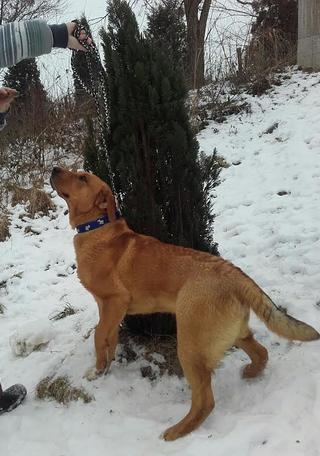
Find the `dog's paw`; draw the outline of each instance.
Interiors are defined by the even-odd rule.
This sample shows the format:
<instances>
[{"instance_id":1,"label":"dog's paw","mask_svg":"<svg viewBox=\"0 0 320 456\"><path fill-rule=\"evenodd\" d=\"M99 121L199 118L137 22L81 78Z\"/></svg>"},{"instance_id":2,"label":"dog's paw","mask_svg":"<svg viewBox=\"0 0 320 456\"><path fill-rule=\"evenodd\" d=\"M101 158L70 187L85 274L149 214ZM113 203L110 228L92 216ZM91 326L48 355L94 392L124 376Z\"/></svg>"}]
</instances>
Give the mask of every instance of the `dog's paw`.
<instances>
[{"instance_id":1,"label":"dog's paw","mask_svg":"<svg viewBox=\"0 0 320 456\"><path fill-rule=\"evenodd\" d=\"M171 427L166 430L160 435L160 439L167 441L172 441L177 439L183 435L184 435L183 433L179 432L180 428L180 427L176 425Z\"/></svg>"},{"instance_id":2,"label":"dog's paw","mask_svg":"<svg viewBox=\"0 0 320 456\"><path fill-rule=\"evenodd\" d=\"M99 371L94 367L92 367L87 370L84 376L88 381L92 381L97 379L98 377L102 375L103 372Z\"/></svg>"},{"instance_id":3,"label":"dog's paw","mask_svg":"<svg viewBox=\"0 0 320 456\"><path fill-rule=\"evenodd\" d=\"M243 368L242 373L242 378L245 379L249 379L254 378L258 376L262 373L264 366L256 365L250 363Z\"/></svg>"}]
</instances>

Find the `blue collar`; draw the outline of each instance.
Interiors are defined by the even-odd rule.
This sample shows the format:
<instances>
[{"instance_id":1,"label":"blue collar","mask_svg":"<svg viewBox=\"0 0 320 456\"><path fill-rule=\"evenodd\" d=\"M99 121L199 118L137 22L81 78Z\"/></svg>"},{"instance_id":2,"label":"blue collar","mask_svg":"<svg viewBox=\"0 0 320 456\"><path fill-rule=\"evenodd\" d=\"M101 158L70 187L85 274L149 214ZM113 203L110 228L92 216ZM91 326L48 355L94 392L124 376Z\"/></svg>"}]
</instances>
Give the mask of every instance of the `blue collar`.
<instances>
[{"instance_id":1,"label":"blue collar","mask_svg":"<svg viewBox=\"0 0 320 456\"><path fill-rule=\"evenodd\" d=\"M87 222L88 223L77 225L75 228L78 234L79 233L85 233L94 230L103 226L106 224L110 223L110 221L107 214L102 216L101 216L95 220ZM117 209L116 214L116 219L119 219L121 216L120 212Z\"/></svg>"}]
</instances>

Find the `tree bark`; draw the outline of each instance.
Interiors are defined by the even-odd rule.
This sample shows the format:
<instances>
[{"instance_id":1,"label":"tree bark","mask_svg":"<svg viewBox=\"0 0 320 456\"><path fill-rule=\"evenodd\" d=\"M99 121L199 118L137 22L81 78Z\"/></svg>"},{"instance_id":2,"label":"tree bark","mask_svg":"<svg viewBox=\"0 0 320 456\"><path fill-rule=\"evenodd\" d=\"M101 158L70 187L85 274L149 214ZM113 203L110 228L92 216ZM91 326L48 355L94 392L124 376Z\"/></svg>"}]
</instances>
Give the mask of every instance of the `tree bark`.
<instances>
[{"instance_id":1,"label":"tree bark","mask_svg":"<svg viewBox=\"0 0 320 456\"><path fill-rule=\"evenodd\" d=\"M187 59L188 77L187 77L189 88L194 89L200 88L204 85L205 79L204 46L205 44L205 35L208 16L211 4L211 0L204 0L203 2L200 0L184 0L184 4L187 26Z\"/></svg>"}]
</instances>

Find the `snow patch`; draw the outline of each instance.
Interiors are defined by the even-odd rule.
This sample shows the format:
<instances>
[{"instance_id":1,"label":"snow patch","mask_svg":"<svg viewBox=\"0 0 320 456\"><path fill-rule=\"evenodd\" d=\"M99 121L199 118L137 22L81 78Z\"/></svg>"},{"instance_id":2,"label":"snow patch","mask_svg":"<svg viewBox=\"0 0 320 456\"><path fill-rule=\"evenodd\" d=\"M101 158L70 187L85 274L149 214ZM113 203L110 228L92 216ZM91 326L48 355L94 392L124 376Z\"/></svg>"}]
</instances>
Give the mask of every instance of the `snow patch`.
<instances>
[{"instance_id":1,"label":"snow patch","mask_svg":"<svg viewBox=\"0 0 320 456\"><path fill-rule=\"evenodd\" d=\"M27 356L34 351L37 351L44 348L51 340L53 340L57 333L53 326L49 321L45 320L36 320L20 326L15 331L10 337L9 341L10 345L12 351L15 356Z\"/></svg>"}]
</instances>

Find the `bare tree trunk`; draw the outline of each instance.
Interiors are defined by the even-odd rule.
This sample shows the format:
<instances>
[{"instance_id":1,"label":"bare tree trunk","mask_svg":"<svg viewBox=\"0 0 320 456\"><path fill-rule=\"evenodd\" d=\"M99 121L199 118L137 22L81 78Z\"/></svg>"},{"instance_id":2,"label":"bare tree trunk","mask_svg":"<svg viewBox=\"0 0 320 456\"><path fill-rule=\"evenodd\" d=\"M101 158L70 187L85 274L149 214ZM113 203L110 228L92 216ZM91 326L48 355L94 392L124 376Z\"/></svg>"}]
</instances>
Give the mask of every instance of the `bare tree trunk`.
<instances>
[{"instance_id":1,"label":"bare tree trunk","mask_svg":"<svg viewBox=\"0 0 320 456\"><path fill-rule=\"evenodd\" d=\"M0 7L0 24L1 26L3 22L4 8L4 1L6 0L1 0Z\"/></svg>"},{"instance_id":2,"label":"bare tree trunk","mask_svg":"<svg viewBox=\"0 0 320 456\"><path fill-rule=\"evenodd\" d=\"M304 68L312 68L315 70L320 70L320 6L318 0L299 0L298 39L298 65Z\"/></svg>"},{"instance_id":3,"label":"bare tree trunk","mask_svg":"<svg viewBox=\"0 0 320 456\"><path fill-rule=\"evenodd\" d=\"M239 80L242 81L244 77L243 70L243 64L242 49L239 47L238 46L236 50L237 54L238 68L237 75Z\"/></svg>"},{"instance_id":4,"label":"bare tree trunk","mask_svg":"<svg viewBox=\"0 0 320 456\"><path fill-rule=\"evenodd\" d=\"M205 40L205 34L209 11L211 4L211 0L203 0L203 4L201 0L184 0L185 13L187 24L187 43L188 47L187 51L188 79L189 88L196 89L204 85L205 78L204 50Z\"/></svg>"}]
</instances>

